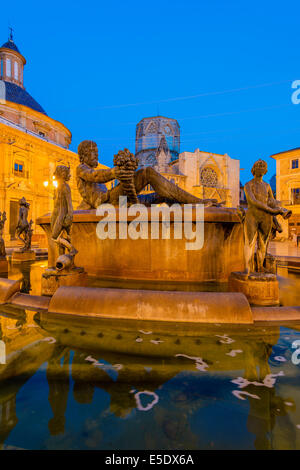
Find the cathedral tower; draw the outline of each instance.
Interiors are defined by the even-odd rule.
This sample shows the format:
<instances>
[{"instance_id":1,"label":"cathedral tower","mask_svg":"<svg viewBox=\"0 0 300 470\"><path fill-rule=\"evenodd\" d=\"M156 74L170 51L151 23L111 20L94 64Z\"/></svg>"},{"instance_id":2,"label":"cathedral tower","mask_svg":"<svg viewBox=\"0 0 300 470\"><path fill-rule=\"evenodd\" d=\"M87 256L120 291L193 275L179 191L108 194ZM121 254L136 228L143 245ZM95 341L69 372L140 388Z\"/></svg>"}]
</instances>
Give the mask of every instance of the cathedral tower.
<instances>
[{"instance_id":1,"label":"cathedral tower","mask_svg":"<svg viewBox=\"0 0 300 470\"><path fill-rule=\"evenodd\" d=\"M178 159L180 148L180 129L177 120L160 116L143 118L136 126L136 155L139 160L140 167L155 166L158 164L156 156L158 147L159 147L163 136L164 136L171 156L171 161Z\"/></svg>"}]
</instances>

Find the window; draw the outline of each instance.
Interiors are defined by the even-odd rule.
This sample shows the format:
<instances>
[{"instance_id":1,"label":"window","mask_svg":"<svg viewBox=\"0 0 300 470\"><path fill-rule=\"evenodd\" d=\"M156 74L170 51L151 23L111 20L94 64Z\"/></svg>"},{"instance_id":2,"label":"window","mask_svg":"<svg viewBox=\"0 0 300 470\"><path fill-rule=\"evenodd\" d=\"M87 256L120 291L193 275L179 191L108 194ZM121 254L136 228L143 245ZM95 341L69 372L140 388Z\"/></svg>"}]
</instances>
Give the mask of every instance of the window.
<instances>
[{"instance_id":1,"label":"window","mask_svg":"<svg viewBox=\"0 0 300 470\"><path fill-rule=\"evenodd\" d=\"M299 204L300 202L300 188L292 188L291 193L292 191L292 203L295 204Z\"/></svg>"},{"instance_id":2,"label":"window","mask_svg":"<svg viewBox=\"0 0 300 470\"><path fill-rule=\"evenodd\" d=\"M18 80L18 63L16 62L14 62L14 76L15 80Z\"/></svg>"},{"instance_id":3,"label":"window","mask_svg":"<svg viewBox=\"0 0 300 470\"><path fill-rule=\"evenodd\" d=\"M2 79L3 75L3 61L1 58L0 71L0 76Z\"/></svg>"},{"instance_id":4,"label":"window","mask_svg":"<svg viewBox=\"0 0 300 470\"><path fill-rule=\"evenodd\" d=\"M217 174L212 168L208 167L207 167L203 169L200 174L200 184L207 187L217 187L218 183L218 178Z\"/></svg>"},{"instance_id":5,"label":"window","mask_svg":"<svg viewBox=\"0 0 300 470\"><path fill-rule=\"evenodd\" d=\"M16 161L14 164L14 174L17 176L23 176L25 172L24 171L24 163L22 162Z\"/></svg>"},{"instance_id":6,"label":"window","mask_svg":"<svg viewBox=\"0 0 300 470\"><path fill-rule=\"evenodd\" d=\"M293 160L292 161L292 169L297 169L299 166L299 160L297 159Z\"/></svg>"},{"instance_id":7,"label":"window","mask_svg":"<svg viewBox=\"0 0 300 470\"><path fill-rule=\"evenodd\" d=\"M11 77L11 61L10 59L6 59L6 75L7 77Z\"/></svg>"}]
</instances>

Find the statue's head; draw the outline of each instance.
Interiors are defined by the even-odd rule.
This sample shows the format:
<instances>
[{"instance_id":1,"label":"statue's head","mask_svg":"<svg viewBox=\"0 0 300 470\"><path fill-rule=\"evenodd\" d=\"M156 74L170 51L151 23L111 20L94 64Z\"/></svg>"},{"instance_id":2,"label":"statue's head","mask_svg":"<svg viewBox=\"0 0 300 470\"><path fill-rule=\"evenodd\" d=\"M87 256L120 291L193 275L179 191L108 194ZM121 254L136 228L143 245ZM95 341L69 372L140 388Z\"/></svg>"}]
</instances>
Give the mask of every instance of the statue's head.
<instances>
[{"instance_id":1,"label":"statue's head","mask_svg":"<svg viewBox=\"0 0 300 470\"><path fill-rule=\"evenodd\" d=\"M30 205L23 196L19 201L19 205L22 206L29 208L30 206Z\"/></svg>"},{"instance_id":2,"label":"statue's head","mask_svg":"<svg viewBox=\"0 0 300 470\"><path fill-rule=\"evenodd\" d=\"M55 170L54 175L57 181L58 180L69 181L71 176L70 169L70 167L63 165L58 165Z\"/></svg>"},{"instance_id":3,"label":"statue's head","mask_svg":"<svg viewBox=\"0 0 300 470\"><path fill-rule=\"evenodd\" d=\"M264 160L260 159L259 160L255 162L251 170L251 172L253 175L254 176L264 176L267 172L268 169L267 164Z\"/></svg>"},{"instance_id":4,"label":"statue's head","mask_svg":"<svg viewBox=\"0 0 300 470\"><path fill-rule=\"evenodd\" d=\"M98 165L98 150L97 145L95 142L88 140L84 140L86 141L81 142L78 147L78 152L79 158L81 163L84 163L93 168L96 168Z\"/></svg>"}]
</instances>

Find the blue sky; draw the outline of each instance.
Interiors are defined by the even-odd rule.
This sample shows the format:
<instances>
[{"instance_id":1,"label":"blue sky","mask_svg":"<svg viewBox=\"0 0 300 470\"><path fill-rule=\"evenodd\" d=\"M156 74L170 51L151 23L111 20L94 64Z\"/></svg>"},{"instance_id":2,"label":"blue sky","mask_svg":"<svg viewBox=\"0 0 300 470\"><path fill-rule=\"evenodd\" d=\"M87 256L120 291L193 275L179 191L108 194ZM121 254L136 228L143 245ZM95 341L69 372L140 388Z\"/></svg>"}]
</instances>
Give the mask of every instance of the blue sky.
<instances>
[{"instance_id":1,"label":"blue sky","mask_svg":"<svg viewBox=\"0 0 300 470\"><path fill-rule=\"evenodd\" d=\"M9 25L13 25L15 42L27 60L25 71L25 87L44 108L49 116L62 122L72 131L73 139L71 149L75 150L82 139L94 139L99 145L99 161L112 166L113 154L125 146L134 152L135 126L141 118L159 114L177 119L181 128L181 151L193 151L197 148L214 153L226 153L241 160L241 179L243 183L251 177L250 170L255 158L265 158L269 165L269 179L275 171L275 164L269 155L291 148L300 147L300 105L291 104L292 82L300 78L299 59L299 30L300 2L242 1L165 0L137 1L52 1L45 4L35 1L16 1L1 6L0 25L0 41L7 41Z\"/></svg>"}]
</instances>

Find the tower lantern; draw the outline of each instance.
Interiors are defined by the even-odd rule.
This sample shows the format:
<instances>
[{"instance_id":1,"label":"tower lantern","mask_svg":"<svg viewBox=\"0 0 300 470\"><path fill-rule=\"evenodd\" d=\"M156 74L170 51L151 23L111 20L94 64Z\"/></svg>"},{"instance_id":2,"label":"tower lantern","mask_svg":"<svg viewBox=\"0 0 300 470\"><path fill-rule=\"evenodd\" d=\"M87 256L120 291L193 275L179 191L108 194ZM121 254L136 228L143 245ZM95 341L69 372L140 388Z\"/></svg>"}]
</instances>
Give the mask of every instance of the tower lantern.
<instances>
[{"instance_id":1,"label":"tower lantern","mask_svg":"<svg viewBox=\"0 0 300 470\"><path fill-rule=\"evenodd\" d=\"M13 83L23 88L24 88L23 81L23 70L26 60L20 52L13 39L12 27L10 29L10 34L7 42L2 45L0 49L0 79L9 82Z\"/></svg>"}]
</instances>

